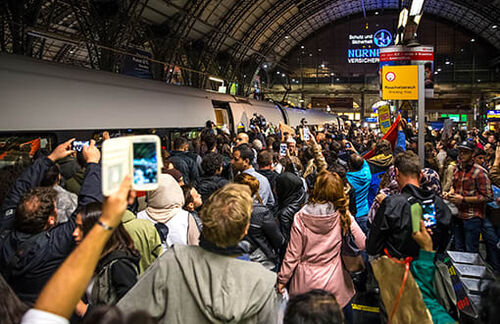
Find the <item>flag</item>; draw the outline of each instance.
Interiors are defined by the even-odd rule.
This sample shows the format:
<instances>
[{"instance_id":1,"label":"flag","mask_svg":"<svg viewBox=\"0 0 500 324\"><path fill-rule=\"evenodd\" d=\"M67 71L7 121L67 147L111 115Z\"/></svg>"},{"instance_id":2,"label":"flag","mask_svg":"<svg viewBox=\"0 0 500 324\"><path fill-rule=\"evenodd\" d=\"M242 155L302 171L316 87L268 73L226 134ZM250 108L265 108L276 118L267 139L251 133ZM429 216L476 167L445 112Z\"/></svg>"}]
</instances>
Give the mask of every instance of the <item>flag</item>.
<instances>
[{"instance_id":1,"label":"flag","mask_svg":"<svg viewBox=\"0 0 500 324\"><path fill-rule=\"evenodd\" d=\"M388 140L391 144L393 150L394 149L397 141L398 133L398 128L401 122L401 115L398 115L398 116L395 121L387 132L383 137L382 139ZM374 156L375 150L374 148L367 153L362 157L367 160Z\"/></svg>"}]
</instances>

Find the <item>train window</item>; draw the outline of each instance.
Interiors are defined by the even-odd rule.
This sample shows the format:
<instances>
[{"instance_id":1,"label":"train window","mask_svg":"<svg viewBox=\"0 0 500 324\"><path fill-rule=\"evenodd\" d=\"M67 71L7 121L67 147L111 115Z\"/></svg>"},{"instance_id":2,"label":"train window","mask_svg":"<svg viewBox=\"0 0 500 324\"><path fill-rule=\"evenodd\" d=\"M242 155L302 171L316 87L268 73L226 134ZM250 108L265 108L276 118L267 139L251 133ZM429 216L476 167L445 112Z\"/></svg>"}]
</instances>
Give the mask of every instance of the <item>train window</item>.
<instances>
[{"instance_id":1,"label":"train window","mask_svg":"<svg viewBox=\"0 0 500 324\"><path fill-rule=\"evenodd\" d=\"M216 125L219 129L220 128L225 125L228 129L233 130L234 121L233 120L233 116L228 102L227 102L212 100L213 105L216 118Z\"/></svg>"},{"instance_id":2,"label":"train window","mask_svg":"<svg viewBox=\"0 0 500 324\"><path fill-rule=\"evenodd\" d=\"M0 136L0 168L21 164L29 163L38 149L44 149L50 152L55 146L55 135L46 135L26 134L28 135L12 136Z\"/></svg>"},{"instance_id":3,"label":"train window","mask_svg":"<svg viewBox=\"0 0 500 324\"><path fill-rule=\"evenodd\" d=\"M223 109L219 109L217 108L215 109L216 121L216 125L217 127L221 127L224 125L228 125L229 123L229 119L227 110Z\"/></svg>"}]
</instances>

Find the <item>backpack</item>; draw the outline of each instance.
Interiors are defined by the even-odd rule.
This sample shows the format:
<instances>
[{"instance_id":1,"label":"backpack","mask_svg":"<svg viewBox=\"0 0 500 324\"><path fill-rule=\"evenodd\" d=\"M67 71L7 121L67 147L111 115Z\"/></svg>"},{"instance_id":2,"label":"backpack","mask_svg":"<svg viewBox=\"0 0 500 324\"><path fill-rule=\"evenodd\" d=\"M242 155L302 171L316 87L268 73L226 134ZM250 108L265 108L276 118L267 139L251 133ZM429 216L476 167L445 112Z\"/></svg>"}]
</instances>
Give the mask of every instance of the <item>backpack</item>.
<instances>
[{"instance_id":1,"label":"backpack","mask_svg":"<svg viewBox=\"0 0 500 324\"><path fill-rule=\"evenodd\" d=\"M94 277L92 289L91 294L91 299L94 305L115 305L118 301L118 296L112 282L112 268L115 263L121 260L123 262L127 263L130 267L134 269L137 277L139 274L139 269L137 265L133 262L127 258L116 258L102 267L99 271Z\"/></svg>"}]
</instances>

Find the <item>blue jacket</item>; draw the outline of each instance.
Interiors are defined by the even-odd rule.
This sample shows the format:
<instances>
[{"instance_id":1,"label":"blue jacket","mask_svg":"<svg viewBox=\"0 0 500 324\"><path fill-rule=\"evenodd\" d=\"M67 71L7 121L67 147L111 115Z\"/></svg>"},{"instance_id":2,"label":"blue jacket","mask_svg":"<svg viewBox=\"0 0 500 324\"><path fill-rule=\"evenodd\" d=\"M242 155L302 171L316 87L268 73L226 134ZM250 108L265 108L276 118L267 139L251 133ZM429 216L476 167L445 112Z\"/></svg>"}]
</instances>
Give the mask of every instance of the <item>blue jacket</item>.
<instances>
[{"instance_id":1,"label":"blue jacket","mask_svg":"<svg viewBox=\"0 0 500 324\"><path fill-rule=\"evenodd\" d=\"M360 171L352 172L347 172L347 179L354 189L355 193L356 201L357 212L356 217L366 216L369 211L368 198L367 200L371 181L371 175L370 168L367 162L365 160L362 167Z\"/></svg>"}]
</instances>

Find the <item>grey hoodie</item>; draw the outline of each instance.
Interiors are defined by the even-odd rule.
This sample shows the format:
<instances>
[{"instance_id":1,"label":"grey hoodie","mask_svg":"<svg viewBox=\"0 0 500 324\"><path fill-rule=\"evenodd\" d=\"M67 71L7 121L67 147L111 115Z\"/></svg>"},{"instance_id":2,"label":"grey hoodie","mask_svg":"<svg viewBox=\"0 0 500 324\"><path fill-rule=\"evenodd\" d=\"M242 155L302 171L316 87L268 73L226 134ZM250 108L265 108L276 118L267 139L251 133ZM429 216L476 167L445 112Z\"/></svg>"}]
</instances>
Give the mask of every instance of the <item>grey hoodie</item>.
<instances>
[{"instance_id":1,"label":"grey hoodie","mask_svg":"<svg viewBox=\"0 0 500 324\"><path fill-rule=\"evenodd\" d=\"M126 314L139 310L144 310L162 323L174 324L179 323L187 324L194 323L277 323L277 302L275 289L276 275L259 264L209 252L200 247L175 245L160 257L143 275L138 282L120 301L117 306Z\"/></svg>"}]
</instances>

